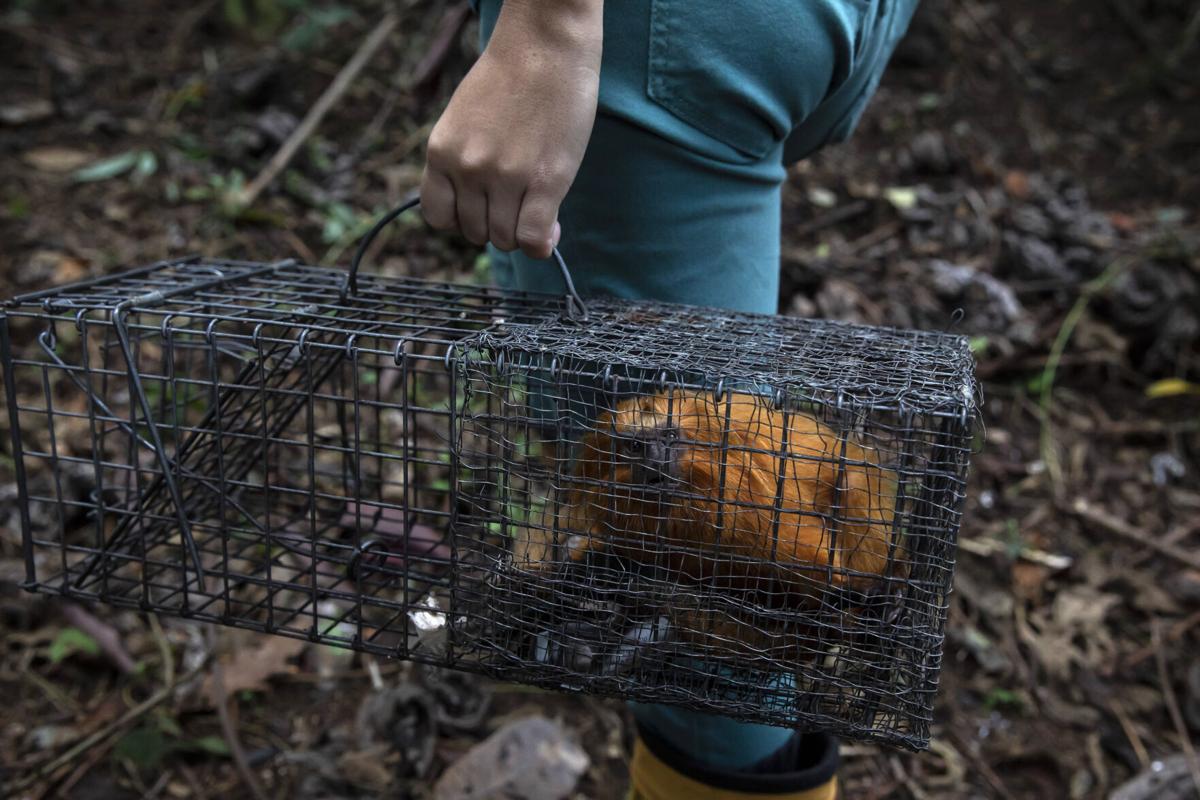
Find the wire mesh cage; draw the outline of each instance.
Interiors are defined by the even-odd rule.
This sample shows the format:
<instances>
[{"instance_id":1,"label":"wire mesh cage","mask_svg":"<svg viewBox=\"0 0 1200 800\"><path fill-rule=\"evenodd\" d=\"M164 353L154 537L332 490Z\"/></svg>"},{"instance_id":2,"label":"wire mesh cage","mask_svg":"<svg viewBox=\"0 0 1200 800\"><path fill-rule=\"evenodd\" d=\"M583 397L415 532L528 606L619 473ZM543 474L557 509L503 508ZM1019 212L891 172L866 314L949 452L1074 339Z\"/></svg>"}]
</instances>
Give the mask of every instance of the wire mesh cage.
<instances>
[{"instance_id":1,"label":"wire mesh cage","mask_svg":"<svg viewBox=\"0 0 1200 800\"><path fill-rule=\"evenodd\" d=\"M190 258L17 298L4 309L0 346L21 512L28 589L290 636L547 687L668 703L769 724L815 727L917 749L928 743L977 395L968 345L961 337L614 300L590 300L586 311L568 298L364 275L348 294L343 272L288 262L264 264Z\"/></svg>"}]
</instances>

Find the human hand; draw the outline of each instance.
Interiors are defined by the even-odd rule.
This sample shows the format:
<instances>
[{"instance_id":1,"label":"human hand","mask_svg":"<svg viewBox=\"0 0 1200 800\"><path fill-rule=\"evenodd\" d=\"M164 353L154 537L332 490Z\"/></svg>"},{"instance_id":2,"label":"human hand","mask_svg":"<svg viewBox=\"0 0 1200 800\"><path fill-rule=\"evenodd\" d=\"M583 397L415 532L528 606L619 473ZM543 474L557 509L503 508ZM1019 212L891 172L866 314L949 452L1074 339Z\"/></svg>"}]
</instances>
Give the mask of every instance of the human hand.
<instances>
[{"instance_id":1,"label":"human hand","mask_svg":"<svg viewBox=\"0 0 1200 800\"><path fill-rule=\"evenodd\" d=\"M426 219L434 228L458 231L475 245L491 243L505 252L519 248L531 258L548 258L559 239L558 210L582 162L596 113L602 45L602 0L506 0L487 48L459 86L431 134L421 188L421 208Z\"/></svg>"}]
</instances>

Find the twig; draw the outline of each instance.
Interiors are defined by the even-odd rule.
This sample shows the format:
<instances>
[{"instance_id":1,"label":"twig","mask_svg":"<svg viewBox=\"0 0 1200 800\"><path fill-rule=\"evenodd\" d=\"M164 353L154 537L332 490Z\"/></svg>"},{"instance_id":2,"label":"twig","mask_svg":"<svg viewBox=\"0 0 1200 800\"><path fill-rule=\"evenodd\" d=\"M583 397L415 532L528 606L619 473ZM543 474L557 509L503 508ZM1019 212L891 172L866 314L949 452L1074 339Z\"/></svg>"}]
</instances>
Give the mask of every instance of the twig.
<instances>
[{"instance_id":1,"label":"twig","mask_svg":"<svg viewBox=\"0 0 1200 800\"><path fill-rule=\"evenodd\" d=\"M81 705L77 700L31 669L24 669L19 674L25 679L31 682L47 695L51 701L61 706L65 706L73 713L79 712Z\"/></svg>"},{"instance_id":2,"label":"twig","mask_svg":"<svg viewBox=\"0 0 1200 800\"><path fill-rule=\"evenodd\" d=\"M983 757L974 751L970 742L964 741L962 737L956 732L951 731L950 738L958 745L958 749L964 754L997 795L1005 800L1017 800L999 776L983 758Z\"/></svg>"},{"instance_id":3,"label":"twig","mask_svg":"<svg viewBox=\"0 0 1200 800\"><path fill-rule=\"evenodd\" d=\"M1151 627L1152 639L1154 644L1159 677L1168 711L1174 725L1185 755L1197 795L1200 796L1200 761L1191 740L1189 731L1183 717L1173 688L1171 684L1160 627L1160 620L1153 618Z\"/></svg>"},{"instance_id":4,"label":"twig","mask_svg":"<svg viewBox=\"0 0 1200 800\"><path fill-rule=\"evenodd\" d=\"M1099 508L1094 508L1085 498L1077 498L1067 510L1100 527L1107 531L1154 550L1160 554L1186 566L1200 570L1200 554L1192 553L1176 545L1168 543L1148 535L1137 528Z\"/></svg>"},{"instance_id":5,"label":"twig","mask_svg":"<svg viewBox=\"0 0 1200 800\"><path fill-rule=\"evenodd\" d=\"M795 228L793 232L794 238L798 239L864 214L870 210L870 204L865 200L858 200L831 210Z\"/></svg>"},{"instance_id":6,"label":"twig","mask_svg":"<svg viewBox=\"0 0 1200 800\"><path fill-rule=\"evenodd\" d=\"M200 783L193 771L188 767L186 763L179 763L179 770L191 790L194 797L198 800L208 800L208 794Z\"/></svg>"},{"instance_id":7,"label":"twig","mask_svg":"<svg viewBox=\"0 0 1200 800\"><path fill-rule=\"evenodd\" d=\"M148 617L152 633L158 646L162 662L163 682L168 685L174 683L175 672L174 657L170 644L166 637L163 629L156 614L150 613Z\"/></svg>"},{"instance_id":8,"label":"twig","mask_svg":"<svg viewBox=\"0 0 1200 800\"><path fill-rule=\"evenodd\" d=\"M328 112L342 97L363 68L377 52L398 23L398 15L389 12L370 33L311 108L304 118L264 168L244 190L237 199L241 206L251 206L261 193L288 164L302 145L315 130Z\"/></svg>"},{"instance_id":9,"label":"twig","mask_svg":"<svg viewBox=\"0 0 1200 800\"><path fill-rule=\"evenodd\" d=\"M385 686L378 663L372 655L366 654L364 659L371 681L373 689L380 692Z\"/></svg>"},{"instance_id":10,"label":"twig","mask_svg":"<svg viewBox=\"0 0 1200 800\"><path fill-rule=\"evenodd\" d=\"M170 71L174 71L178 68L181 53L194 28L217 6L219 0L206 0L194 5L185 12L181 14L168 37L166 51L166 62Z\"/></svg>"},{"instance_id":11,"label":"twig","mask_svg":"<svg viewBox=\"0 0 1200 800\"><path fill-rule=\"evenodd\" d=\"M893 755L888 760L889 765L896 780L908 789L909 793L917 800L928 800L929 796L912 778L904 769L899 758Z\"/></svg>"},{"instance_id":12,"label":"twig","mask_svg":"<svg viewBox=\"0 0 1200 800\"><path fill-rule=\"evenodd\" d=\"M1166 640L1172 642L1181 638L1192 628L1200 623L1200 611L1196 611L1171 626L1166 635ZM1152 643L1135 651L1124 659L1124 668L1130 668L1135 667L1155 654L1156 646Z\"/></svg>"},{"instance_id":13,"label":"twig","mask_svg":"<svg viewBox=\"0 0 1200 800\"><path fill-rule=\"evenodd\" d=\"M1168 545L1175 545L1188 538L1194 533L1200 530L1200 520L1191 520L1193 521L1175 527L1164 534L1161 541ZM1149 552L1136 555L1129 562L1129 568L1138 567L1147 560L1152 558L1154 554Z\"/></svg>"},{"instance_id":14,"label":"twig","mask_svg":"<svg viewBox=\"0 0 1200 800\"><path fill-rule=\"evenodd\" d=\"M205 665L201 664L186 674L182 679L171 685L164 686L144 701L131 708L118 718L80 741L59 756L41 767L34 773L6 787L10 794L24 789L36 782L51 775L129 724L137 720L169 698L179 686L186 683L198 675Z\"/></svg>"},{"instance_id":15,"label":"twig","mask_svg":"<svg viewBox=\"0 0 1200 800\"><path fill-rule=\"evenodd\" d=\"M73 603L64 603L63 614L72 625L81 630L93 639L113 664L125 675L134 674L137 670L137 665L122 643L118 632L110 625L102 621L81 606Z\"/></svg>"},{"instance_id":16,"label":"twig","mask_svg":"<svg viewBox=\"0 0 1200 800\"><path fill-rule=\"evenodd\" d=\"M1016 74L1020 76L1029 90L1039 92L1046 88L1046 82L1035 74L1028 62L1009 36L994 22L981 11L973 0L968 0L959 4L972 24L985 40L989 40L997 46Z\"/></svg>"},{"instance_id":17,"label":"twig","mask_svg":"<svg viewBox=\"0 0 1200 800\"><path fill-rule=\"evenodd\" d=\"M1180 43L1164 59L1165 65L1170 72L1176 71L1187 54L1192 48L1200 37L1200 7L1197 7L1185 28Z\"/></svg>"},{"instance_id":18,"label":"twig","mask_svg":"<svg viewBox=\"0 0 1200 800\"><path fill-rule=\"evenodd\" d=\"M1092 771L1096 778L1096 783L1093 788L1097 796L1109 796L1106 790L1110 785L1110 781L1108 765L1109 758L1102 749L1100 733L1094 731L1085 738L1085 745Z\"/></svg>"},{"instance_id":19,"label":"twig","mask_svg":"<svg viewBox=\"0 0 1200 800\"><path fill-rule=\"evenodd\" d=\"M1120 19L1134 39L1140 44L1149 56L1157 62L1162 62L1158 55L1161 48L1150 34L1139 16L1128 5L1125 0L1108 0L1108 5Z\"/></svg>"},{"instance_id":20,"label":"twig","mask_svg":"<svg viewBox=\"0 0 1200 800\"><path fill-rule=\"evenodd\" d=\"M1055 488L1061 485L1061 467L1053 446L1053 436L1050 429L1050 409L1053 399L1053 390L1057 369L1073 333L1093 298L1109 286L1121 273L1130 262L1124 258L1112 261L1098 277L1084 285L1080 295L1063 320L1046 360L1040 380L1039 412L1040 420L1040 447L1042 458Z\"/></svg>"},{"instance_id":21,"label":"twig","mask_svg":"<svg viewBox=\"0 0 1200 800\"><path fill-rule=\"evenodd\" d=\"M0 30L52 52L69 61L104 66L116 66L123 63L119 55L94 47L82 47L77 50L69 41L46 33L31 26L0 20Z\"/></svg>"},{"instance_id":22,"label":"twig","mask_svg":"<svg viewBox=\"0 0 1200 800\"><path fill-rule=\"evenodd\" d=\"M103 745L93 748L80 762L76 767L56 788L55 795L59 797L68 797L72 788L107 754L115 738L113 737Z\"/></svg>"},{"instance_id":23,"label":"twig","mask_svg":"<svg viewBox=\"0 0 1200 800\"><path fill-rule=\"evenodd\" d=\"M145 800L155 800L162 792L166 787L170 779L170 773L167 771L163 771L153 785L147 789L144 795Z\"/></svg>"},{"instance_id":24,"label":"twig","mask_svg":"<svg viewBox=\"0 0 1200 800\"><path fill-rule=\"evenodd\" d=\"M1113 698L1108 701L1108 708L1116 718L1132 748L1141 768L1146 769L1151 763L1150 756L1145 744L1128 715L1118 700Z\"/></svg>"},{"instance_id":25,"label":"twig","mask_svg":"<svg viewBox=\"0 0 1200 800\"><path fill-rule=\"evenodd\" d=\"M282 232L285 239L292 248L300 257L305 264L317 264L317 257L309 247L291 230L285 230Z\"/></svg>"},{"instance_id":26,"label":"twig","mask_svg":"<svg viewBox=\"0 0 1200 800\"><path fill-rule=\"evenodd\" d=\"M1034 548L1020 547L1014 555L1018 558L1041 565L1057 571L1067 569L1072 565L1073 561L1069 556L1060 555ZM988 557L998 554L1010 552L1010 547L1007 543L992 539L971 539L963 538L959 540L959 548L967 552L984 557Z\"/></svg>"},{"instance_id":27,"label":"twig","mask_svg":"<svg viewBox=\"0 0 1200 800\"><path fill-rule=\"evenodd\" d=\"M468 21L471 11L467 2L460 2L447 10L442 18L426 52L415 67L412 84L414 92L424 95L431 93L453 50L453 46Z\"/></svg>"},{"instance_id":28,"label":"twig","mask_svg":"<svg viewBox=\"0 0 1200 800\"><path fill-rule=\"evenodd\" d=\"M211 688L223 735L228 745L237 771L242 781L256 800L267 800L267 795L250 766L229 711L229 703L230 699L225 686L223 669L220 659L216 658L213 662L211 673ZM209 626L206 632L209 639L209 649L215 652L215 627Z\"/></svg>"},{"instance_id":29,"label":"twig","mask_svg":"<svg viewBox=\"0 0 1200 800\"><path fill-rule=\"evenodd\" d=\"M849 242L846 247L847 254L855 255L884 242L896 235L904 228L903 223L899 221L891 221L856 239Z\"/></svg>"}]
</instances>

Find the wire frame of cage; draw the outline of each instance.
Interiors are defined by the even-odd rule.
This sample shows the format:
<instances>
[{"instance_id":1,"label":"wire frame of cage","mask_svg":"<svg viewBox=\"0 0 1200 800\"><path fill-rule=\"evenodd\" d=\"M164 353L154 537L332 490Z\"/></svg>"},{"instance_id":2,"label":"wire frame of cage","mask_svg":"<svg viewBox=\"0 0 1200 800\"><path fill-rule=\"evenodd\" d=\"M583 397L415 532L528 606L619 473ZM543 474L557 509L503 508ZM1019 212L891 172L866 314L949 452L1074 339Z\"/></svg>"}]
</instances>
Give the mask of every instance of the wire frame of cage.
<instances>
[{"instance_id":1,"label":"wire frame of cage","mask_svg":"<svg viewBox=\"0 0 1200 800\"><path fill-rule=\"evenodd\" d=\"M235 626L554 688L673 704L769 724L811 726L918 749L928 742L974 410L970 352L961 338L642 303L590 301L584 317L577 299L409 279L361 277L348 294L343 272L288 262L269 264L191 258L18 298L6 306L0 338L29 589ZM667 404L652 417L676 433L669 445L731 481L744 460L757 458L776 472L771 487L748 497L692 486L644 455L662 444L617 425L637 402ZM840 559L848 532L867 525L885 546L870 568ZM637 494L643 512L637 525L590 519L586 511ZM660 529L687 498L715 512L693 519L694 540ZM737 545L741 519L770 518L758 547ZM824 506L789 500L791 485L822 490ZM867 473L866 505L849 503L856 472ZM789 551L788 530L809 537L806 561ZM696 437L686 421L704 419L710 437ZM744 442L749 424L768 444Z\"/></svg>"},{"instance_id":2,"label":"wire frame of cage","mask_svg":"<svg viewBox=\"0 0 1200 800\"><path fill-rule=\"evenodd\" d=\"M674 702L741 719L835 730L843 735L919 747L928 742L973 422L975 393L969 349L962 338L657 305L591 302L588 323L553 317L539 325L487 330L453 348L464 403L455 441L463 512L456 527L464 562L484 565L472 585L484 660L501 665L518 660L526 680L657 702Z\"/></svg>"}]
</instances>

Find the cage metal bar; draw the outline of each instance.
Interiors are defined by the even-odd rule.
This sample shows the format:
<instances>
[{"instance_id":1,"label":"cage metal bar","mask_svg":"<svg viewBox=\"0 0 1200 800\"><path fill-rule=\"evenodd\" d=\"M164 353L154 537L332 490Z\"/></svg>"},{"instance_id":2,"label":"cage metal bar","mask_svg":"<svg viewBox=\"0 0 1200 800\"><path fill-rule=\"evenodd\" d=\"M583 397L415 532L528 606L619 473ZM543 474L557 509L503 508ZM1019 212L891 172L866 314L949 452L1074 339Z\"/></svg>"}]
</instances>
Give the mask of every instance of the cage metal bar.
<instances>
[{"instance_id":1,"label":"cage metal bar","mask_svg":"<svg viewBox=\"0 0 1200 800\"><path fill-rule=\"evenodd\" d=\"M27 575L32 588L285 635L545 686L682 705L745 720L827 727L848 736L919 748L928 741L974 408L969 350L962 338L595 299L581 320L564 298L363 275L351 294L340 272L302 265L177 261L31 296L3 308L0 347L22 503ZM655 453L694 453L713 468L712 486L657 483L649 493L627 483L640 429L606 417L645 401L680 441ZM810 583L791 584L798 531L813 531L818 556ZM677 540L670 527L687 512L715 530L707 544ZM887 530L876 568L855 561L855 536ZM826 500L797 501L793 483L805 474L833 484ZM12 320L37 327L27 357L8 340ZM184 558L177 515L184 508L198 555ZM610 520L586 531L581 502L605 509ZM701 413L713 414L711 442L686 432ZM579 444L589 433L599 436L594 474ZM53 326L73 324L79 341L53 342ZM53 428L41 443L20 435L32 424ZM748 434L754 419L774 432L763 442ZM144 303L114 320L112 311L135 300ZM199 567L218 582L206 588L195 579ZM86 453L69 443L80 434L94 446ZM800 430L826 437L811 450ZM166 480L177 480L181 504L172 499ZM760 484L744 470L763 464Z\"/></svg>"}]
</instances>

